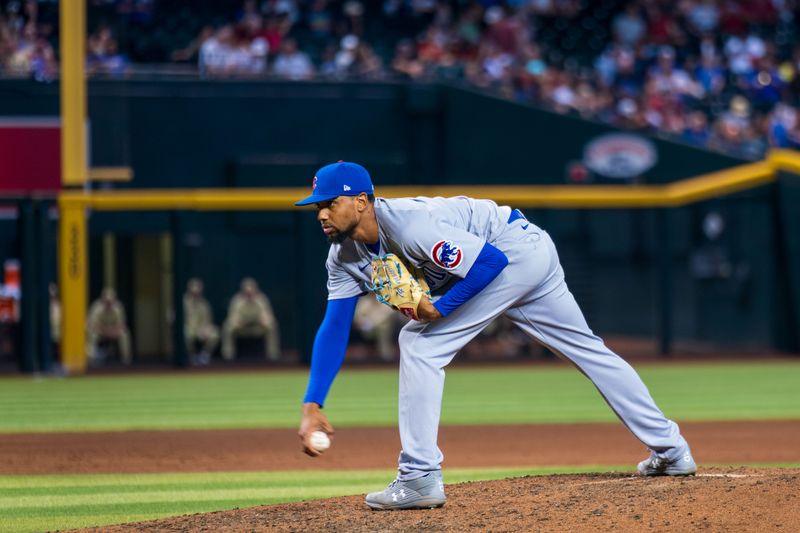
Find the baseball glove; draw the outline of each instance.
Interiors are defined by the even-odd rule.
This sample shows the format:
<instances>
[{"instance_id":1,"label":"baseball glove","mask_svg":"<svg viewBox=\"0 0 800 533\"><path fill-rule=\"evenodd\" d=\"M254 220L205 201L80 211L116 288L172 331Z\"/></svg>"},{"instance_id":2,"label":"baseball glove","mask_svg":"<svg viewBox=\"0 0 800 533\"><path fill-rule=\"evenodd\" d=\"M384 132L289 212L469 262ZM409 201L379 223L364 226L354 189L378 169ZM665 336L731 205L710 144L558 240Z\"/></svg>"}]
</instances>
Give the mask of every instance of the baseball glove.
<instances>
[{"instance_id":1,"label":"baseball glove","mask_svg":"<svg viewBox=\"0 0 800 533\"><path fill-rule=\"evenodd\" d=\"M387 254L380 257L375 257L372 261L372 284L367 286L370 291L374 293L378 301L394 308L413 320L418 320L417 309L422 298L427 298L430 302L431 298L430 290L424 278L413 266L409 268L395 254Z\"/></svg>"}]
</instances>

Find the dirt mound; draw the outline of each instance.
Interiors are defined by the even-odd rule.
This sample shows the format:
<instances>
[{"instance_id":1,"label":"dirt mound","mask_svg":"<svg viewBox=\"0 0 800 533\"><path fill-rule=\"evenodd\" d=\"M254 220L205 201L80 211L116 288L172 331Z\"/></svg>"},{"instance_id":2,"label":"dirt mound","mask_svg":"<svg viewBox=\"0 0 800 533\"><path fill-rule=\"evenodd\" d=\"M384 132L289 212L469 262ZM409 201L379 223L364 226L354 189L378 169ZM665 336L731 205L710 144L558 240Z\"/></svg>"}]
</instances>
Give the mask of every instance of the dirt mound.
<instances>
[{"instance_id":1,"label":"dirt mound","mask_svg":"<svg viewBox=\"0 0 800 533\"><path fill-rule=\"evenodd\" d=\"M588 474L537 476L447 486L448 502L442 509L421 511L375 512L367 509L361 496L253 508L187 516L120 526L102 527L103 532L142 531L172 532L181 531L253 531L304 532L483 531L502 532L535 531L800 531L800 469L707 468L691 478L644 478L623 474Z\"/></svg>"}]
</instances>

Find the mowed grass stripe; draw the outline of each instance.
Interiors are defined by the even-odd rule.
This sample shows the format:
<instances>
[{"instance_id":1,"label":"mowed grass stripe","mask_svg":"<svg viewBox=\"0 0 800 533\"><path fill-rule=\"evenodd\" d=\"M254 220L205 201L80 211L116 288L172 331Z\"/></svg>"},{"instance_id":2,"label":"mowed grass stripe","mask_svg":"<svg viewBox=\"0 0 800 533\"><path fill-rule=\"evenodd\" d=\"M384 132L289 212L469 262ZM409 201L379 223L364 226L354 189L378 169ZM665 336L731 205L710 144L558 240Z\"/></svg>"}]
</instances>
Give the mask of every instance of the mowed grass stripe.
<instances>
[{"instance_id":1,"label":"mowed grass stripe","mask_svg":"<svg viewBox=\"0 0 800 533\"><path fill-rule=\"evenodd\" d=\"M60 379L0 378L0 432L53 431L98 431L140 429L294 428L298 422L299 406L307 377L306 372L259 372L247 374L172 374L164 376L106 376ZM451 369L447 375L442 417L443 424L470 424L611 421L615 418L591 383L571 366L535 365L525 366ZM645 365L638 369L662 410L677 420L800 419L800 362L790 362ZM398 369L344 370L333 387L325 409L336 426L390 426L396 423Z\"/></svg>"},{"instance_id":2,"label":"mowed grass stripe","mask_svg":"<svg viewBox=\"0 0 800 533\"><path fill-rule=\"evenodd\" d=\"M0 514L7 516L24 516L31 513L31 509L63 510L69 507L81 507L98 506L97 501L102 501L102 507L109 507L136 504L149 504L156 508L159 504L190 502L224 501L244 501L261 500L270 502L287 501L292 498L317 497L327 494L346 494L360 489L361 485L357 483L341 483L320 487L307 487L289 486L280 487L216 488L176 488L172 490L150 491L118 491L114 488L103 493L85 494L67 493L69 494L0 497Z\"/></svg>"},{"instance_id":3,"label":"mowed grass stripe","mask_svg":"<svg viewBox=\"0 0 800 533\"><path fill-rule=\"evenodd\" d=\"M168 473L108 474L21 475L0 476L0 490L42 489L64 491L86 488L99 488L109 490L118 487L141 487L145 490L165 490L170 487L236 488L246 486L314 486L335 485L343 479L367 482L385 480L395 474L395 470L367 469L349 469L345 470L326 470L230 472ZM543 473L562 472L565 468L571 471L588 471L599 466L568 467L557 466L550 467L475 468L471 469L459 468L447 470L447 482L454 482L484 475L517 475L521 472ZM607 469L614 467L602 466Z\"/></svg>"},{"instance_id":4,"label":"mowed grass stripe","mask_svg":"<svg viewBox=\"0 0 800 533\"><path fill-rule=\"evenodd\" d=\"M8 476L0 478L0 485L4 486L0 518L0 531L21 532L106 525L178 515L364 493L385 486L395 473L389 470L364 470L360 471L324 471L225 473L75 475L59 476ZM454 469L446 473L447 481L453 483L471 480L495 479L537 473L553 473L554 469L517 468L513 469ZM49 498L26 492L32 488L49 491ZM102 491L91 495L84 492L94 485L102 487ZM7 492L16 488L23 492L16 497ZM578 471L592 471L589 466Z\"/></svg>"},{"instance_id":5,"label":"mowed grass stripe","mask_svg":"<svg viewBox=\"0 0 800 533\"><path fill-rule=\"evenodd\" d=\"M193 502L148 502L137 504L97 505L58 507L46 507L36 506L9 512L4 511L0 523L0 532L12 532L39 531L72 528L99 526L146 520L172 516L272 504L278 502L258 498L252 499L217 500L205 500ZM333 496L324 494L319 497ZM302 498L288 500L296 501Z\"/></svg>"},{"instance_id":6,"label":"mowed grass stripe","mask_svg":"<svg viewBox=\"0 0 800 533\"><path fill-rule=\"evenodd\" d=\"M264 489L264 481L244 482L218 483L192 483L191 489L186 489L186 485L177 483L148 485L140 484L97 485L93 486L79 485L67 485L56 488L49 486L45 486L21 488L8 488L0 489L0 508L4 507L10 501L19 501L25 497L36 497L38 502L38 497L54 497L54 490L72 495L107 495L111 489L115 495L138 493L146 494L161 493L168 491L203 491ZM277 489L284 489L298 486L296 481L287 480L282 482L271 482L270 487Z\"/></svg>"},{"instance_id":7,"label":"mowed grass stripe","mask_svg":"<svg viewBox=\"0 0 800 533\"><path fill-rule=\"evenodd\" d=\"M43 476L0 476L2 511L0 515L0 532L24 532L96 526L154 519L163 517L347 495L361 494L384 486L395 474L390 470L358 470L354 471L251 472L158 474L122 474ZM633 465L602 466L483 469L451 469L444 472L447 483L560 473L632 471ZM90 494L85 491L94 488L102 489ZM800 465L787 464L774 466L796 467ZM8 491L21 491L16 496ZM49 497L38 491L48 491Z\"/></svg>"}]
</instances>

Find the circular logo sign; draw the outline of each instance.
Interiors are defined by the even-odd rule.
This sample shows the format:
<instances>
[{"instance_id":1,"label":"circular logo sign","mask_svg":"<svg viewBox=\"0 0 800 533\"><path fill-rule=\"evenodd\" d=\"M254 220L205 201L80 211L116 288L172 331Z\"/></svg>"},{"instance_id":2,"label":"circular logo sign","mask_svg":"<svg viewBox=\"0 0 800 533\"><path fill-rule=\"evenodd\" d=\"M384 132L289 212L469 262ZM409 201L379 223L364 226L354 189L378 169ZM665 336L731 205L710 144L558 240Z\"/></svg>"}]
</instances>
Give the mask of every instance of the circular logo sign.
<instances>
[{"instance_id":1,"label":"circular logo sign","mask_svg":"<svg viewBox=\"0 0 800 533\"><path fill-rule=\"evenodd\" d=\"M653 167L657 161L657 151L655 145L650 141L640 136L629 134L608 134L596 138L585 147L583 160L586 166L594 172L607 177L624 179L637 177Z\"/></svg>"}]
</instances>

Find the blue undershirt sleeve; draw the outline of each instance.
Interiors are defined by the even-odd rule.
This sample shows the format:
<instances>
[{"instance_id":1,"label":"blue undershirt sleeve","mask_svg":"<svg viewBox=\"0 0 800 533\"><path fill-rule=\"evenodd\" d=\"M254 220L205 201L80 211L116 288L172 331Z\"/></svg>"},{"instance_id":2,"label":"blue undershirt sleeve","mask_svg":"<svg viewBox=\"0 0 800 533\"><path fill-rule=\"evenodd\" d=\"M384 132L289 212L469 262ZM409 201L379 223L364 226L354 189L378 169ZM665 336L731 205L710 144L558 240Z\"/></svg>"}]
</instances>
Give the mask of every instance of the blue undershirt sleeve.
<instances>
[{"instance_id":1,"label":"blue undershirt sleeve","mask_svg":"<svg viewBox=\"0 0 800 533\"><path fill-rule=\"evenodd\" d=\"M502 251L487 242L484 246L465 277L454 284L434 305L441 315L446 316L477 294L492 282L508 264L508 258Z\"/></svg>"},{"instance_id":2,"label":"blue undershirt sleeve","mask_svg":"<svg viewBox=\"0 0 800 533\"><path fill-rule=\"evenodd\" d=\"M342 365L345 355L350 331L354 316L356 305L359 295L348 298L329 300L324 318L315 337L312 353L312 358L308 384L303 403L313 402L323 406L325 400L333 381Z\"/></svg>"}]
</instances>

